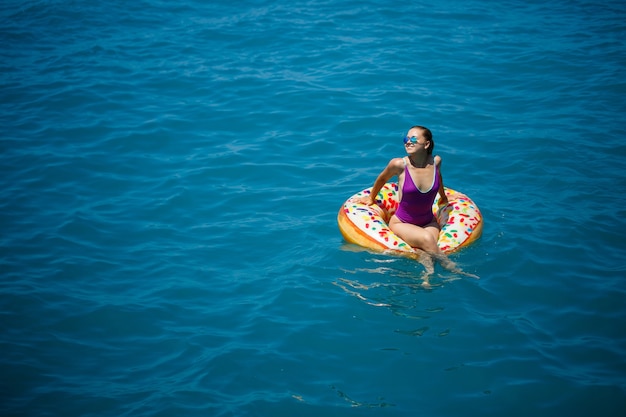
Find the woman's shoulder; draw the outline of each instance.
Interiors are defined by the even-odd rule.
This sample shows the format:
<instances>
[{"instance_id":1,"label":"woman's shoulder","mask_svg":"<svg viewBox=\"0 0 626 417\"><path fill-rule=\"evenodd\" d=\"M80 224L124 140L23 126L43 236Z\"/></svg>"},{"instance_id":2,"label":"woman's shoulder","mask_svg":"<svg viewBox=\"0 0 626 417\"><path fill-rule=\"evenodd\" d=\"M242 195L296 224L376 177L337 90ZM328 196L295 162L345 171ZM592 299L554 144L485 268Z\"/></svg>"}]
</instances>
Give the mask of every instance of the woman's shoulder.
<instances>
[{"instance_id":1,"label":"woman's shoulder","mask_svg":"<svg viewBox=\"0 0 626 417\"><path fill-rule=\"evenodd\" d=\"M395 168L404 169L404 168L406 165L406 161L404 157L398 157L390 160L389 165Z\"/></svg>"},{"instance_id":2,"label":"woman's shoulder","mask_svg":"<svg viewBox=\"0 0 626 417\"><path fill-rule=\"evenodd\" d=\"M440 166L442 160L440 156L439 155L435 155L433 158L434 163L436 166Z\"/></svg>"},{"instance_id":3,"label":"woman's shoulder","mask_svg":"<svg viewBox=\"0 0 626 417\"><path fill-rule=\"evenodd\" d=\"M399 175L404 169L405 164L403 160L403 158L392 158L387 165L386 170L389 173L393 175Z\"/></svg>"}]
</instances>

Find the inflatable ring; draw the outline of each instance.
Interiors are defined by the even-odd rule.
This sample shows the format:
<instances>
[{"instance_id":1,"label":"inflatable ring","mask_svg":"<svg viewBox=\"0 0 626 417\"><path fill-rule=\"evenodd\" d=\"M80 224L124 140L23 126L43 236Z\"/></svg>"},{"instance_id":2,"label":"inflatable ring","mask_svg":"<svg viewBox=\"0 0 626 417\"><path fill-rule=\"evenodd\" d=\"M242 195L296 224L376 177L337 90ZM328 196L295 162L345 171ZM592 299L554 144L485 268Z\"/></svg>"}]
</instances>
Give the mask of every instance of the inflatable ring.
<instances>
[{"instance_id":1,"label":"inflatable ring","mask_svg":"<svg viewBox=\"0 0 626 417\"><path fill-rule=\"evenodd\" d=\"M409 255L419 253L389 229L388 222L398 207L398 183L386 183L377 196L376 205L369 206L358 202L357 200L370 194L371 188L362 191L350 197L343 205L338 214L338 222L339 228L345 240L375 251L395 251ZM476 204L464 194L448 188L444 188L449 204L438 207L439 194L433 204L433 213L441 228L438 241L438 245L443 253L452 253L470 244L480 237L483 225L482 216Z\"/></svg>"}]
</instances>

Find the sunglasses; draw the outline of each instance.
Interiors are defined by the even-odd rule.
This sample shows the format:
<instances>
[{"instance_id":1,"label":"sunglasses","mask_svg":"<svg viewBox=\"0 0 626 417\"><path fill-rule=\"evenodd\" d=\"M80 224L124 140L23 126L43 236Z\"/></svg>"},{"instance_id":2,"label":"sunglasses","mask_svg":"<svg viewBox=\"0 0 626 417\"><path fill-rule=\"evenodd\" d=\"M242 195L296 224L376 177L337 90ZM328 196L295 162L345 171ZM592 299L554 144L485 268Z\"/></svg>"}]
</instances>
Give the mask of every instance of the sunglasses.
<instances>
[{"instance_id":1,"label":"sunglasses","mask_svg":"<svg viewBox=\"0 0 626 417\"><path fill-rule=\"evenodd\" d=\"M419 140L418 138L414 136L412 137L405 136L403 140L403 141L405 145L410 142L410 143L417 144Z\"/></svg>"}]
</instances>

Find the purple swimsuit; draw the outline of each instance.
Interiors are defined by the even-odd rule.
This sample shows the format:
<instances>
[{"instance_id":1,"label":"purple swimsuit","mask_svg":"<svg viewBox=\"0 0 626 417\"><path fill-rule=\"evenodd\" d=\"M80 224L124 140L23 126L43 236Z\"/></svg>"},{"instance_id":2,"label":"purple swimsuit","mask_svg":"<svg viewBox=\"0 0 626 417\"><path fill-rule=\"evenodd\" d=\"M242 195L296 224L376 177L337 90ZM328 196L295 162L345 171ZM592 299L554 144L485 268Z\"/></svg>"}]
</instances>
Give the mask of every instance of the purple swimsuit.
<instances>
[{"instance_id":1,"label":"purple swimsuit","mask_svg":"<svg viewBox=\"0 0 626 417\"><path fill-rule=\"evenodd\" d=\"M395 214L402 222L414 224L420 226L426 226L434 220L432 209L433 202L439 189L439 178L436 165L434 163L434 177L432 186L428 191L422 192L416 187L405 161L405 174L404 183L402 189L402 198Z\"/></svg>"}]
</instances>

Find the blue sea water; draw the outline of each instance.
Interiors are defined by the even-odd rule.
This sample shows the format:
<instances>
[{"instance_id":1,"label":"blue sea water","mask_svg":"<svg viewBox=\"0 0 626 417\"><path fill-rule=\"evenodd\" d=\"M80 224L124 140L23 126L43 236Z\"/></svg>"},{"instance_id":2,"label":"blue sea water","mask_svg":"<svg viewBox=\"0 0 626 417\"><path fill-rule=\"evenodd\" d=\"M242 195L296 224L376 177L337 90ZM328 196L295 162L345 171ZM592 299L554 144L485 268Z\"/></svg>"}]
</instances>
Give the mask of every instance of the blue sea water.
<instances>
[{"instance_id":1,"label":"blue sea water","mask_svg":"<svg viewBox=\"0 0 626 417\"><path fill-rule=\"evenodd\" d=\"M0 376L0 415L9 416L623 416L626 411L626 203L626 6L621 0L437 1L189 1L84 2L7 0L0 5ZM457 275L438 267L429 289L421 285L422 265L411 260L361 250L343 241L335 221L343 200L371 184L390 158L403 155L402 134L415 123L432 129L446 185L469 195L481 208L485 221L482 239L451 258L479 280Z\"/></svg>"}]
</instances>

